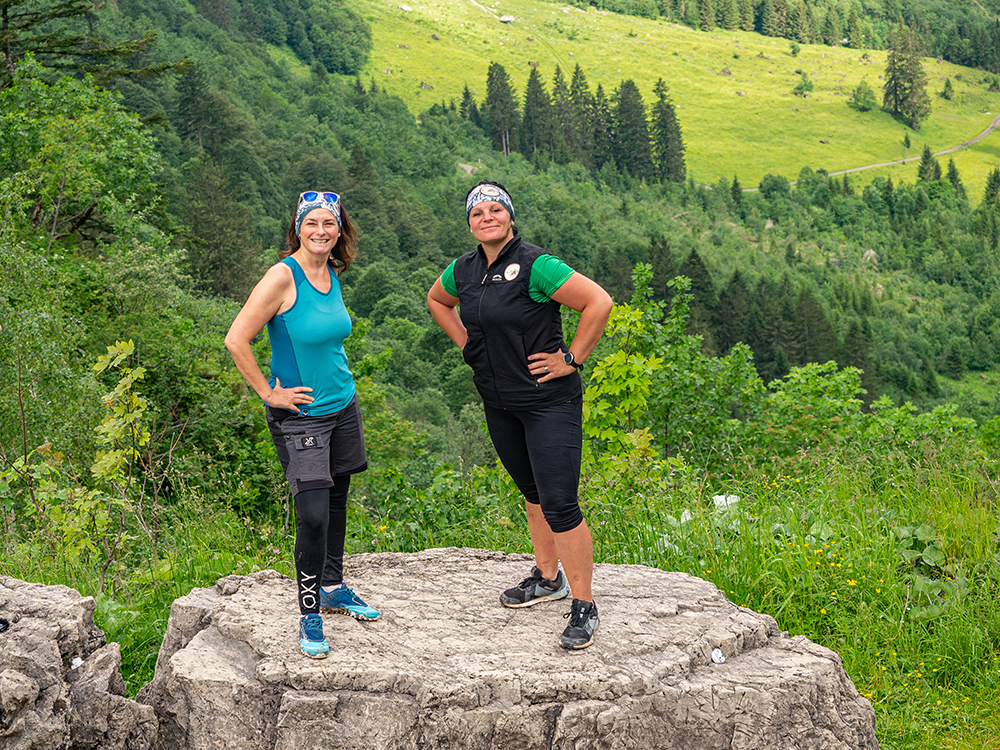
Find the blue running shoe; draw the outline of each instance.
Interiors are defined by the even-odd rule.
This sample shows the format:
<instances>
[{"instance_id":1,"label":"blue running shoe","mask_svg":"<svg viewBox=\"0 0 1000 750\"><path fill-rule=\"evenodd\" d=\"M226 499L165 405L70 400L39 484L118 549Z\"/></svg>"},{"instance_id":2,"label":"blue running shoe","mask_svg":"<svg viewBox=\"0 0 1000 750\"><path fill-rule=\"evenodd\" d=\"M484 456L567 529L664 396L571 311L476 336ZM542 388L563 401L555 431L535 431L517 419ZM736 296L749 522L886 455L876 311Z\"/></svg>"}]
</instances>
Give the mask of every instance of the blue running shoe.
<instances>
[{"instance_id":1,"label":"blue running shoe","mask_svg":"<svg viewBox=\"0 0 1000 750\"><path fill-rule=\"evenodd\" d=\"M380 616L380 612L367 604L351 589L342 584L330 592L320 589L320 611L347 614L359 620L370 621L375 620Z\"/></svg>"},{"instance_id":2,"label":"blue running shoe","mask_svg":"<svg viewBox=\"0 0 1000 750\"><path fill-rule=\"evenodd\" d=\"M300 646L303 653L308 657L317 659L326 658L329 652L329 647L323 632L323 623L320 615L316 613L311 613L300 617Z\"/></svg>"}]
</instances>

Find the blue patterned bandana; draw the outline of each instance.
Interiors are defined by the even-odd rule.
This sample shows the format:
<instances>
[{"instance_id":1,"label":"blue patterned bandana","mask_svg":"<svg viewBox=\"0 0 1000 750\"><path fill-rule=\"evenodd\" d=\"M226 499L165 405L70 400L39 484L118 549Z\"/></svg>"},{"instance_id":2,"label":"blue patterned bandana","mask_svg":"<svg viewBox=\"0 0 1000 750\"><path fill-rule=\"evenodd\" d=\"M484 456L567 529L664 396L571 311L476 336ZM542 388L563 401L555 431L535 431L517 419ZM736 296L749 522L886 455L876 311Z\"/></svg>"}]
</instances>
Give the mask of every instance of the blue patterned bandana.
<instances>
[{"instance_id":1,"label":"blue patterned bandana","mask_svg":"<svg viewBox=\"0 0 1000 750\"><path fill-rule=\"evenodd\" d=\"M332 201L317 197L317 199L312 201L301 201L297 208L295 219L295 231L296 235L300 234L301 226L306 215L315 209L322 208L329 210L337 218L338 228L342 230L341 214L339 196L333 193L326 193L319 196L334 196L337 200Z\"/></svg>"},{"instance_id":2,"label":"blue patterned bandana","mask_svg":"<svg viewBox=\"0 0 1000 750\"><path fill-rule=\"evenodd\" d=\"M497 186L488 184L477 185L469 195L466 203L467 217L467 221L472 209L478 204L483 202L492 201L500 203L509 213L512 221L514 220L514 212L511 198L507 192Z\"/></svg>"}]
</instances>

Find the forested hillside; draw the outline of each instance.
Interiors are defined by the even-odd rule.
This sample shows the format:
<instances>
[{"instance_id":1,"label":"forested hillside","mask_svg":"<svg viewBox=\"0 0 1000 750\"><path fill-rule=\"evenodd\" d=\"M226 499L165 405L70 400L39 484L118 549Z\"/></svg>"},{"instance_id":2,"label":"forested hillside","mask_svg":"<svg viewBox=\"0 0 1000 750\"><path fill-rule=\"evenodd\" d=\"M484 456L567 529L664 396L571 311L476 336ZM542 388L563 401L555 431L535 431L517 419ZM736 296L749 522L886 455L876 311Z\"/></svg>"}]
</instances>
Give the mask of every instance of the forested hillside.
<instances>
[{"instance_id":1,"label":"forested hillside","mask_svg":"<svg viewBox=\"0 0 1000 750\"><path fill-rule=\"evenodd\" d=\"M371 68L381 42L371 3L327 0L126 0L4 3L5 72L0 82L0 375L0 529L7 572L68 583L98 596L101 624L124 643L136 690L151 668L171 598L220 574L288 564L290 506L259 405L222 347L223 336L253 284L276 258L300 190L337 189L360 232L359 257L342 279L356 328L347 346L364 410L371 470L352 486L351 550L414 549L444 543L522 550L528 542L510 519L523 511L484 434L482 410L461 355L426 313L425 293L452 257L473 248L462 205L468 187L486 177L510 188L522 234L604 285L618 303L605 339L589 360L584 495L593 513L598 559L673 567L712 578L730 595L839 650L903 747L939 747L941 714L921 713L910 674L922 658L948 659L948 671L921 683L938 700L975 699L968 735L989 727L1000 636L996 607L996 460L1000 447L1000 292L1000 167L994 134L981 142L974 190L958 159L935 158L918 132L878 107L868 114L838 103L866 134L866 117L880 118L900 155L923 155L912 179L829 174L818 163L787 175L779 162L760 179L746 180L736 161L706 187L689 170L708 141L689 139L695 102L678 103L668 57L651 48L649 69L522 65L516 74L486 53L478 82L455 70L455 97L427 88L417 117ZM873 48L899 16L928 46L955 37L957 47L996 35L982 4L832 3L706 3L598 7L712 28L733 22L733 6L758 26L776 13L857 30ZM960 106L933 101L941 124L995 100L986 70L951 67ZM712 506L715 491L743 496L743 506ZM874 89L888 55L863 63ZM876 648L902 654L887 676ZM767 158L789 150L776 128ZM830 571L810 558L821 546ZM702 45L712 34L683 31Z\"/></svg>"}]
</instances>

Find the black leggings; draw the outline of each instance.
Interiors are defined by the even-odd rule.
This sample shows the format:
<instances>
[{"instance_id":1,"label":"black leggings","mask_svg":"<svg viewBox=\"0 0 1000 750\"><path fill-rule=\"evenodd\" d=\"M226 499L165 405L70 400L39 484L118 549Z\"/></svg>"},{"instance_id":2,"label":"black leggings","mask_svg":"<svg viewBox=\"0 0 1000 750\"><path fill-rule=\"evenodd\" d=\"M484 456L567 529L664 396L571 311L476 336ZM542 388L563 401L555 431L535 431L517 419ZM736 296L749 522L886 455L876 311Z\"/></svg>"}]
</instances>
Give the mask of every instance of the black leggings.
<instances>
[{"instance_id":1,"label":"black leggings","mask_svg":"<svg viewBox=\"0 0 1000 750\"><path fill-rule=\"evenodd\" d=\"M350 475L333 476L334 487L304 490L295 495L297 526L294 556L297 576L299 605L301 614L315 613L319 611L319 587L337 585L343 582L343 559L346 531L346 518L347 498L350 482Z\"/></svg>"},{"instance_id":2,"label":"black leggings","mask_svg":"<svg viewBox=\"0 0 1000 750\"><path fill-rule=\"evenodd\" d=\"M571 531L584 521L578 500L582 447L582 399L575 400L532 410L506 410L484 405L487 424L493 444L502 463L527 501L539 505L551 530L556 533Z\"/></svg>"}]
</instances>

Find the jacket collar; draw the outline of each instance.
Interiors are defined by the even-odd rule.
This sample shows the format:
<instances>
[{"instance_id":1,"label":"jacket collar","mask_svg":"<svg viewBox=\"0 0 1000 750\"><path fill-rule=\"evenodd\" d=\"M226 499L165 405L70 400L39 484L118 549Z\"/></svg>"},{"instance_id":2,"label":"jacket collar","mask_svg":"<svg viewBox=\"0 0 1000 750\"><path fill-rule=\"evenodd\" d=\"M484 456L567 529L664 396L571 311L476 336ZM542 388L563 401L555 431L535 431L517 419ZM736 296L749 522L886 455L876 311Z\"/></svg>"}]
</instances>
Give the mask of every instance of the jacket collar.
<instances>
[{"instance_id":1,"label":"jacket collar","mask_svg":"<svg viewBox=\"0 0 1000 750\"><path fill-rule=\"evenodd\" d=\"M521 238L521 234L515 234L512 238L501 250L494 261L494 264L500 261L506 255L512 253L515 246L520 244ZM481 244L478 244L477 250L485 264L487 260L485 253ZM492 265L487 263L488 267Z\"/></svg>"}]
</instances>

